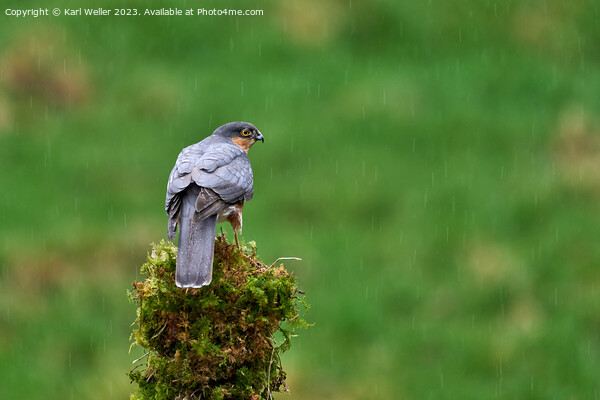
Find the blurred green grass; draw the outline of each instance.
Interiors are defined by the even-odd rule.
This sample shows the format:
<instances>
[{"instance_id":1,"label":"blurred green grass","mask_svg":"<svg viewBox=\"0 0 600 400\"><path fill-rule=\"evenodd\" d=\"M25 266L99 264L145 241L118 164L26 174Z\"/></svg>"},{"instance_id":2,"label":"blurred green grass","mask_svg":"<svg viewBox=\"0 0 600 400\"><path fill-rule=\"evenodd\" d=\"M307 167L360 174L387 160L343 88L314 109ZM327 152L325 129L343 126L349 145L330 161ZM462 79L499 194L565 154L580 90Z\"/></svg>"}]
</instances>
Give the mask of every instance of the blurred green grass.
<instances>
[{"instance_id":1,"label":"blurred green grass","mask_svg":"<svg viewBox=\"0 0 600 400\"><path fill-rule=\"evenodd\" d=\"M180 149L205 137L220 124L233 120L251 120L265 134L266 143L254 147L250 155L255 175L255 198L246 207L243 238L256 241L265 263L282 256L301 256L303 262L289 262L313 307L308 317L317 326L303 333L286 359L292 398L375 399L596 398L600 373L600 251L596 241L600 234L600 103L596 100L600 86L599 7L593 0L482 2L467 0L418 2L313 0L304 2L246 1L243 7L264 9L264 17L119 18L115 17L0 18L0 201L0 398L122 398L132 390L125 375L137 353L128 354L130 326L136 312L124 296L151 243L165 237L164 192L169 171ZM131 7L190 7L183 1L129 2ZM43 7L79 7L78 3L65 1ZM223 7L222 1L207 1L202 8ZM3 0L1 9L18 6ZM17 7L40 7L38 1Z\"/></svg>"}]
</instances>

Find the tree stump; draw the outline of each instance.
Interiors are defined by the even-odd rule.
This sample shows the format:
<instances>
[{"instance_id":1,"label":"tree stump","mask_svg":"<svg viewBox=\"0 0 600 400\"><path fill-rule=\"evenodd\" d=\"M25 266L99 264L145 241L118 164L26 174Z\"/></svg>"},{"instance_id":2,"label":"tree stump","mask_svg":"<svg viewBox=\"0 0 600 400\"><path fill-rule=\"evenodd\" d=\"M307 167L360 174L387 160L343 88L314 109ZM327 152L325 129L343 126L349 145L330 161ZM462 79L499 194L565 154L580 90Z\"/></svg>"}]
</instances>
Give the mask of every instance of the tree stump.
<instances>
[{"instance_id":1,"label":"tree stump","mask_svg":"<svg viewBox=\"0 0 600 400\"><path fill-rule=\"evenodd\" d=\"M135 366L129 373L130 379L138 384L138 391L130 399L211 399L271 399L271 392L288 389L285 383L286 374L281 365L281 354L290 348L294 329L310 326L300 315L301 308L305 313L309 308L303 297L299 297L294 275L288 273L283 266L265 265L257 259L255 246L252 242L242 249L225 241L225 235L216 236L212 284L199 289L183 289L176 287L174 279L177 249L172 243L164 240L154 246L141 270L147 277L143 282L133 282L133 289L129 293L130 299L138 305L137 317L132 335L132 346L139 345L147 350L146 354L134 362ZM281 332L279 343L273 337L277 332Z\"/></svg>"}]
</instances>

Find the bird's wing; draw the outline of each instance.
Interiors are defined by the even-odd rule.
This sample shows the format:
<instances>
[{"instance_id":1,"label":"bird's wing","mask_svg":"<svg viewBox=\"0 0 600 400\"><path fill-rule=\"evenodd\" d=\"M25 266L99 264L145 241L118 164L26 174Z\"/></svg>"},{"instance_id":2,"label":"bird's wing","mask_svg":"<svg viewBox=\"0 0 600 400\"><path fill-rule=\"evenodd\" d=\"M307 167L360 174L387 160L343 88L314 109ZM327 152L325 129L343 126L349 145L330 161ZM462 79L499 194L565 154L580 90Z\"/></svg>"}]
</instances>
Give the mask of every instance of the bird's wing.
<instances>
[{"instance_id":1,"label":"bird's wing","mask_svg":"<svg viewBox=\"0 0 600 400\"><path fill-rule=\"evenodd\" d=\"M181 206L181 193L193 182L203 189L197 199L196 209L204 218L221 210L229 204L244 200L249 201L253 195L253 174L247 155L240 147L232 143L216 143L206 140L183 149L179 155L168 180L165 207L166 212L169 216L168 231L170 240L174 239Z\"/></svg>"},{"instance_id":2,"label":"bird's wing","mask_svg":"<svg viewBox=\"0 0 600 400\"><path fill-rule=\"evenodd\" d=\"M192 170L192 181L204 188L211 189L221 199L227 203L234 203L245 200L247 201L251 199L253 194L253 175L250 163L246 153L234 143L216 147L205 154Z\"/></svg>"},{"instance_id":3,"label":"bird's wing","mask_svg":"<svg viewBox=\"0 0 600 400\"><path fill-rule=\"evenodd\" d=\"M168 226L168 237L172 242L175 238L178 221L182 206L182 192L188 187L191 182L191 173L197 160L199 160L209 146L208 138L200 142L185 148L181 151L172 170L168 180L167 187L165 205L165 210L169 217Z\"/></svg>"},{"instance_id":4,"label":"bird's wing","mask_svg":"<svg viewBox=\"0 0 600 400\"><path fill-rule=\"evenodd\" d=\"M180 153L168 179L165 206L165 210L170 217L174 217L178 214L181 204L181 200L179 195L191 182L191 173L196 161L204 154L205 147L201 141L200 143L184 148Z\"/></svg>"},{"instance_id":5,"label":"bird's wing","mask_svg":"<svg viewBox=\"0 0 600 400\"><path fill-rule=\"evenodd\" d=\"M238 146L227 140L224 142L218 142L210 145L202 155L195 161L194 166L200 170L209 173L213 173L216 169L231 163L236 158L247 154Z\"/></svg>"}]
</instances>

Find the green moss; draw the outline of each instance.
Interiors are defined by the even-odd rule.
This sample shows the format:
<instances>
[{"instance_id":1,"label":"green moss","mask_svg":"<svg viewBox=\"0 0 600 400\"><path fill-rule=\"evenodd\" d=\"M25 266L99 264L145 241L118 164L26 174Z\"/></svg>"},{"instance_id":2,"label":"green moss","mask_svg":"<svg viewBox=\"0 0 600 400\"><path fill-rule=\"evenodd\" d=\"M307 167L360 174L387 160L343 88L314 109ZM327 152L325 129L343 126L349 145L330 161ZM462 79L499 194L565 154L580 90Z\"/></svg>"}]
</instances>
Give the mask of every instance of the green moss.
<instances>
[{"instance_id":1,"label":"green moss","mask_svg":"<svg viewBox=\"0 0 600 400\"><path fill-rule=\"evenodd\" d=\"M281 364L281 354L289 349L294 330L309 325L299 315L301 308L308 309L304 299L299 297L294 276L288 273L282 265L278 267L265 265L257 259L254 244L241 249L226 242L224 235L219 235L215 242L213 280L210 285L199 289L183 289L176 287L174 280L177 249L172 243L164 240L155 245L141 271L148 277L142 282L133 282L134 289L129 292L130 298L138 305L136 325L132 335L133 345L140 345L148 350L147 358L142 358L129 374L130 378L138 384L138 390L131 399L269 399L269 393L285 387L285 374ZM280 330L284 338L282 343L276 343L274 336Z\"/></svg>"}]
</instances>

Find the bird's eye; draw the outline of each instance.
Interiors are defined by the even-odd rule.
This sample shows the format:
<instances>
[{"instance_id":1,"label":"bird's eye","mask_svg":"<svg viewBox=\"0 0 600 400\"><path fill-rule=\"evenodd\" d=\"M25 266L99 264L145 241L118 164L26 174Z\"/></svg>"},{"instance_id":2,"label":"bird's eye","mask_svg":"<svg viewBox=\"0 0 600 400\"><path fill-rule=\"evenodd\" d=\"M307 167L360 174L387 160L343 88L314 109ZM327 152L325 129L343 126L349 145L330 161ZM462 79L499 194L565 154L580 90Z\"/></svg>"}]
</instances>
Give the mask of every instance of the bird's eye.
<instances>
[{"instance_id":1,"label":"bird's eye","mask_svg":"<svg viewBox=\"0 0 600 400\"><path fill-rule=\"evenodd\" d=\"M241 135L244 136L249 136L251 134L250 130L246 129L244 129L241 131Z\"/></svg>"}]
</instances>

